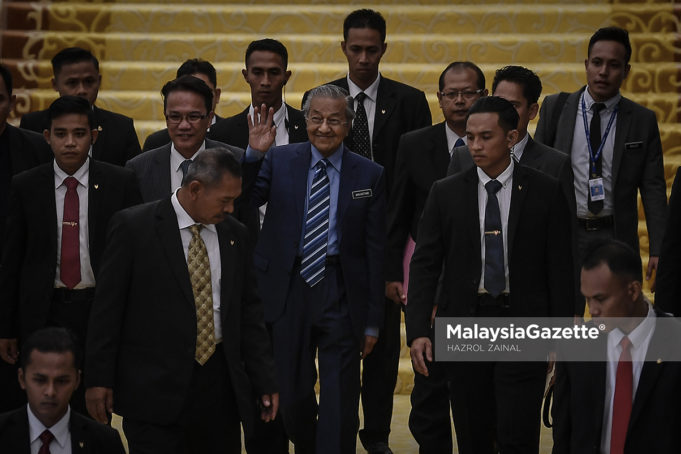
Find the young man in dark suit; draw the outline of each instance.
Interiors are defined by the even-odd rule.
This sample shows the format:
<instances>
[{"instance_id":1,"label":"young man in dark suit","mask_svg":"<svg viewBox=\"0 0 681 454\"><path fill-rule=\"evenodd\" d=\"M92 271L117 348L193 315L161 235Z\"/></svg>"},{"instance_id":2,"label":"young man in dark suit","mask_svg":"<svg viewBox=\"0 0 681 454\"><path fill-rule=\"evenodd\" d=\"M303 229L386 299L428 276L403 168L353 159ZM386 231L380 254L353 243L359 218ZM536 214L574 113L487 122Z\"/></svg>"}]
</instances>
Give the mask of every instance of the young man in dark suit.
<instances>
[{"instance_id":1,"label":"young man in dark suit","mask_svg":"<svg viewBox=\"0 0 681 454\"><path fill-rule=\"evenodd\" d=\"M90 159L88 152L97 137L91 106L82 98L65 95L54 101L48 110L48 128L43 134L54 155L54 161L19 174L12 180L6 236L7 240L0 263L0 358L11 364L17 362L18 340L26 339L33 331L48 326L61 326L71 329L77 337L80 346L84 346L90 309L99 272L108 222L115 212L141 202L134 175L127 169ZM73 407L84 411L83 391L80 387L74 396Z\"/></svg>"},{"instance_id":2,"label":"young man in dark suit","mask_svg":"<svg viewBox=\"0 0 681 454\"><path fill-rule=\"evenodd\" d=\"M99 71L99 63L96 57L87 50L76 47L72 47L61 50L52 59L53 74L52 85L60 96L69 95L82 97L88 101L92 108L94 117L94 125L99 138L92 148L91 155L94 159L122 166L130 159L140 153L140 147L132 119L123 115L98 108L95 104L101 83L101 75ZM43 110L23 115L19 127L41 133L49 127L48 110Z\"/></svg>"},{"instance_id":3,"label":"young man in dark suit","mask_svg":"<svg viewBox=\"0 0 681 454\"><path fill-rule=\"evenodd\" d=\"M537 141L567 153L571 161L574 178L573 186L576 200L577 244L579 257L583 256L586 245L595 239L616 238L630 245L635 250L639 249L637 196L640 190L648 231L650 259L647 266L646 279L650 279L658 263L667 215L666 194L661 143L656 116L654 112L622 96L620 89L629 72L632 49L627 30L615 27L598 29L590 39L585 64L587 86L563 98L559 94L546 97L542 105L535 135Z\"/></svg>"},{"instance_id":4,"label":"young man in dark suit","mask_svg":"<svg viewBox=\"0 0 681 454\"><path fill-rule=\"evenodd\" d=\"M90 415L104 423L112 410L121 415L131 453L184 453L211 452L240 453L241 420L246 438L250 436L258 405L261 418L268 421L275 417L278 405L269 338L263 322L262 304L257 294L252 262L251 242L244 226L228 216L241 190L241 164L228 149L216 148L201 152L189 167L181 187L169 197L119 212L112 220L92 315L86 353L87 402Z\"/></svg>"},{"instance_id":5,"label":"young man in dark suit","mask_svg":"<svg viewBox=\"0 0 681 454\"><path fill-rule=\"evenodd\" d=\"M612 454L657 453L669 453L678 451L681 422L681 364L678 350L681 343L681 323L651 304L644 295L642 289L642 265L639 253L623 242L610 239L588 245L581 271L581 292L586 298L594 326L605 326L605 331L590 347L590 353L597 356L597 361L583 362L561 362L559 351L554 392L553 423L554 454L608 453Z\"/></svg>"},{"instance_id":6,"label":"young man in dark suit","mask_svg":"<svg viewBox=\"0 0 681 454\"><path fill-rule=\"evenodd\" d=\"M424 209L411 264L406 317L407 338L415 371L428 375L426 363L434 360L430 330L434 304L440 317L572 317L574 287L572 275L570 236L569 211L562 190L556 180L533 169L513 163L510 149L518 140L518 113L510 102L500 97L483 97L469 109L466 129L469 149L477 167L434 183ZM453 417L459 450L461 454L503 452L539 453L540 412L547 368L547 363L480 362L472 363L454 362L445 366L452 388ZM436 291L442 274L441 290L436 300Z\"/></svg>"},{"instance_id":7,"label":"young man in dark suit","mask_svg":"<svg viewBox=\"0 0 681 454\"><path fill-rule=\"evenodd\" d=\"M211 110L215 113L208 128L206 138L223 141L213 135L215 131L213 127L218 121L223 120L215 112L220 99L221 90L217 85L217 75L214 66L209 62L205 60L194 58L186 61L177 69L176 78L187 75L193 76L203 80L213 93L212 108ZM142 148L144 152L161 147L169 143L171 139L167 128L153 133L146 138ZM244 144L241 148L245 148L247 144Z\"/></svg>"},{"instance_id":8,"label":"young man in dark suit","mask_svg":"<svg viewBox=\"0 0 681 454\"><path fill-rule=\"evenodd\" d=\"M32 334L22 346L21 365L18 374L19 383L26 393L28 405L11 412L0 415L0 442L3 452L18 454L68 452L74 454L125 454L120 436L116 430L92 420L70 408L69 401L75 389L79 386L80 378L81 351L69 331L63 328L51 327L39 330Z\"/></svg>"},{"instance_id":9,"label":"young man in dark suit","mask_svg":"<svg viewBox=\"0 0 681 454\"><path fill-rule=\"evenodd\" d=\"M473 62L453 62L447 66L440 76L437 95L445 121L439 124L408 132L402 135L397 153L394 182L388 207L388 238L386 270L386 295L396 303L406 303L406 295L403 284L409 278L403 274L403 260L410 261L414 240L417 236L418 223L432 183L437 180L445 177L453 149L466 143L465 127L468 110L476 100L487 95L484 73ZM410 430L419 444L420 453L450 453L452 449L452 436L449 405L449 390L443 369L439 364L429 364L430 372L428 377L421 374L415 374L411 400L412 406L409 419Z\"/></svg>"}]
</instances>

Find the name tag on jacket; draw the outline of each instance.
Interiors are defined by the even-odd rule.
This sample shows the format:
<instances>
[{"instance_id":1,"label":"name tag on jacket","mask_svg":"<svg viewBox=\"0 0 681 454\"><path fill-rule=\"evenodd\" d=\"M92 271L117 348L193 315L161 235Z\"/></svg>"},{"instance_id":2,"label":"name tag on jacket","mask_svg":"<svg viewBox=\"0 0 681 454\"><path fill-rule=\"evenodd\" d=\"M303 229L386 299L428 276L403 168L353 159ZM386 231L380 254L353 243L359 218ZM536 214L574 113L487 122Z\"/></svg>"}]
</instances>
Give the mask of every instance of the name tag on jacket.
<instances>
[{"instance_id":1,"label":"name tag on jacket","mask_svg":"<svg viewBox=\"0 0 681 454\"><path fill-rule=\"evenodd\" d=\"M373 193L372 194L372 189L365 189L361 190L357 190L352 192L352 198L354 199L358 199L372 197Z\"/></svg>"},{"instance_id":2,"label":"name tag on jacket","mask_svg":"<svg viewBox=\"0 0 681 454\"><path fill-rule=\"evenodd\" d=\"M633 142L625 143L624 148L625 146L625 150L634 150L643 148L643 142L641 141L637 141L639 142Z\"/></svg>"}]
</instances>

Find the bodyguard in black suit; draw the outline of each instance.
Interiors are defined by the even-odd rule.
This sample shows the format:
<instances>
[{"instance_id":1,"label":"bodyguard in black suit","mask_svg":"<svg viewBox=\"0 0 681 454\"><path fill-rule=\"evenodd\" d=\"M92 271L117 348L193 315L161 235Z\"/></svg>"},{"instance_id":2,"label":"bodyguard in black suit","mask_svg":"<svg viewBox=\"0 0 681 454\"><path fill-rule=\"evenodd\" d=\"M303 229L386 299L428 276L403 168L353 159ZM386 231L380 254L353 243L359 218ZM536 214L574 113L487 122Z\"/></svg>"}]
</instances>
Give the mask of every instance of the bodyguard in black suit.
<instances>
[{"instance_id":1,"label":"bodyguard in black suit","mask_svg":"<svg viewBox=\"0 0 681 454\"><path fill-rule=\"evenodd\" d=\"M52 80L53 87L61 96L68 95L78 96L87 100L93 108L95 127L98 132L98 139L92 149L92 158L121 166L128 160L140 153L139 143L132 119L120 114L101 109L94 105L101 82L101 75L99 71L99 62L89 51L75 47L62 50L53 57L52 64L54 76ZM19 127L41 133L49 127L49 117L47 109L23 115Z\"/></svg>"},{"instance_id":2,"label":"bodyguard in black suit","mask_svg":"<svg viewBox=\"0 0 681 454\"><path fill-rule=\"evenodd\" d=\"M29 337L22 347L21 364L18 375L19 381L28 398L28 404L11 412L0 414L0 444L3 452L18 454L29 454L33 452L70 452L74 454L125 454L118 432L106 425L98 423L78 413L69 407L69 401L80 380L81 353L72 336L66 329L53 327L39 330Z\"/></svg>"},{"instance_id":3,"label":"bodyguard in black suit","mask_svg":"<svg viewBox=\"0 0 681 454\"><path fill-rule=\"evenodd\" d=\"M186 60L179 68L176 73L176 78L187 75L193 76L203 80L213 93L213 105L211 110L215 113L221 94L221 90L217 85L217 75L214 67L210 62L197 58ZM151 134L146 138L142 148L143 152L158 148L170 143L171 139L167 128L157 131ZM215 137L213 127L222 118L215 114L212 119L206 135L206 137L215 140L222 141Z\"/></svg>"},{"instance_id":4,"label":"bodyguard in black suit","mask_svg":"<svg viewBox=\"0 0 681 454\"><path fill-rule=\"evenodd\" d=\"M23 339L39 328L53 325L67 327L75 333L81 346L84 345L91 302L93 298L109 220L116 211L141 202L134 175L128 170L88 158L88 150L97 137L89 104L81 98L67 95L56 100L49 108L50 129L45 132L45 138L53 149L54 161L19 174L13 179L6 233L7 239L0 265L0 357L8 363L16 363L17 339ZM85 409L81 391L74 397L74 407Z\"/></svg>"},{"instance_id":5,"label":"bodyguard in black suit","mask_svg":"<svg viewBox=\"0 0 681 454\"><path fill-rule=\"evenodd\" d=\"M240 452L240 419L248 438L256 412L256 400L262 407L260 418L271 420L276 415L278 403L269 338L263 322L262 304L257 295L249 236L243 225L227 216L241 190L241 166L227 149L209 149L199 154L189 168L181 188L168 198L122 211L112 219L101 275L90 321L92 328L87 342L86 377L88 409L96 420L105 422L112 409L121 415L131 454L150 453Z\"/></svg>"},{"instance_id":6,"label":"bodyguard in black suit","mask_svg":"<svg viewBox=\"0 0 681 454\"><path fill-rule=\"evenodd\" d=\"M405 252L405 245L417 238L417 228L427 196L434 181L445 177L452 149L465 143L466 138L465 129L468 110L477 99L487 95L484 73L472 62L453 62L445 68L439 79L439 90L437 94L445 122L402 134L398 148L394 183L388 209L388 244L386 268L386 295L397 303L406 303L406 296L403 284L409 277L403 275L403 261L412 258ZM428 365L430 375L415 374L411 397L411 408L409 420L410 430L419 444L420 452L433 454L439 452L452 453L452 440L448 384L441 365L433 363Z\"/></svg>"},{"instance_id":7,"label":"bodyguard in black suit","mask_svg":"<svg viewBox=\"0 0 681 454\"><path fill-rule=\"evenodd\" d=\"M328 83L345 88L355 100L356 116L350 133L345 141L346 146L353 151L370 159L383 166L387 194L390 201L389 192L393 184L399 137L406 132L431 125L433 120L423 91L381 76L379 72L379 63L386 50L386 22L379 12L367 9L352 11L344 20L342 50L348 62L348 76ZM360 432L360 440L369 453L389 453L388 439L392 414L393 396L399 362L400 338L399 324L401 316L400 305L386 298L384 327L373 353L364 363L362 379L362 406L364 414L364 427Z\"/></svg>"},{"instance_id":8,"label":"bodyguard in black suit","mask_svg":"<svg viewBox=\"0 0 681 454\"><path fill-rule=\"evenodd\" d=\"M609 240L592 246L587 252L581 273L581 291L586 298L594 325L606 325L606 331L591 348L603 360L588 362L561 362L558 355L553 408L553 454L598 454L669 453L678 451L681 422L681 362L679 362L678 347L681 343L681 324L664 313L646 299L642 291L641 260L638 252L622 242Z\"/></svg>"},{"instance_id":9,"label":"bodyguard in black suit","mask_svg":"<svg viewBox=\"0 0 681 454\"><path fill-rule=\"evenodd\" d=\"M656 276L655 306L672 313L677 317L681 316L681 272L681 166L677 171L672 188L669 203L668 220L662 245L659 269Z\"/></svg>"},{"instance_id":10,"label":"bodyguard in black suit","mask_svg":"<svg viewBox=\"0 0 681 454\"><path fill-rule=\"evenodd\" d=\"M411 264L406 318L407 337L415 370L427 375L426 361L433 361L432 343L429 337L433 305L437 305L437 317L572 316L573 287L570 243L563 240L570 235L569 210L557 181L533 169L513 163L509 150L517 141L518 114L511 103L499 97L483 97L470 108L466 127L469 147L476 167L434 183L426 203ZM460 453L493 453L495 448L503 452L537 453L539 448L540 411L546 373L546 363L452 363L446 365L452 388L453 416ZM443 276L441 294L436 301L436 291L441 272Z\"/></svg>"}]
</instances>

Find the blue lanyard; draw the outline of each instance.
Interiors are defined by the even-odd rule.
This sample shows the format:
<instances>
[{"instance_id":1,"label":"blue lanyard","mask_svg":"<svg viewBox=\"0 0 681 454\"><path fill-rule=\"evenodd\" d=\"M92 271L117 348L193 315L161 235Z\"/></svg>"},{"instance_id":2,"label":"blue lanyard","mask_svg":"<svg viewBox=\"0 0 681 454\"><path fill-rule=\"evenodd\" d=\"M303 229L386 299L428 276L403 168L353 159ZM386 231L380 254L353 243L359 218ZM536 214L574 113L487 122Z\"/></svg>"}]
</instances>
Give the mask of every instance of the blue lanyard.
<instances>
[{"instance_id":1,"label":"blue lanyard","mask_svg":"<svg viewBox=\"0 0 681 454\"><path fill-rule=\"evenodd\" d=\"M608 122L604 135L602 136L600 145L595 155L593 152L590 141L590 132L587 120L586 108L583 93L581 100L582 113L587 145L589 152L592 172L595 172L596 162L600 158L606 141L618 110L618 106L616 106ZM600 112L598 114L600 117Z\"/></svg>"}]
</instances>

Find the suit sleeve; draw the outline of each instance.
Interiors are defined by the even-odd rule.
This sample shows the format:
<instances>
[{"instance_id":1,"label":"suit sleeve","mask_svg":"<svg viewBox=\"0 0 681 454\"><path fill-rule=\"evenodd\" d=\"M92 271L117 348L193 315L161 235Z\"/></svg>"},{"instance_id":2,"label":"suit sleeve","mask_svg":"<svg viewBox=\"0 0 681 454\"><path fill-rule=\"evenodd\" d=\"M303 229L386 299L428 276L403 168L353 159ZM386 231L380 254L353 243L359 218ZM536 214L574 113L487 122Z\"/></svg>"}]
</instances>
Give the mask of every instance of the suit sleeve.
<instances>
[{"instance_id":1,"label":"suit sleeve","mask_svg":"<svg viewBox=\"0 0 681 454\"><path fill-rule=\"evenodd\" d=\"M551 134L548 130L549 126L549 122L552 102L555 98L556 94L545 98L541 106L539 114L539 119L537 123L534 136L534 140L545 145L552 146L552 144L545 144L546 138Z\"/></svg>"},{"instance_id":2,"label":"suit sleeve","mask_svg":"<svg viewBox=\"0 0 681 454\"><path fill-rule=\"evenodd\" d=\"M640 190L646 221L649 239L649 251L651 256L660 256L667 215L666 184L664 177L663 156L659 131L656 118L653 112L646 110L648 127L648 136L646 140L647 150L645 165L640 185Z\"/></svg>"},{"instance_id":3,"label":"suit sleeve","mask_svg":"<svg viewBox=\"0 0 681 454\"><path fill-rule=\"evenodd\" d=\"M369 308L366 327L382 327L384 318L385 295L385 278L384 267L386 236L386 211L385 174L382 170L372 189L374 193L371 200L365 227L366 235L366 253L368 262L370 295Z\"/></svg>"},{"instance_id":4,"label":"suit sleeve","mask_svg":"<svg viewBox=\"0 0 681 454\"><path fill-rule=\"evenodd\" d=\"M429 336L432 310L439 278L442 271L442 266L444 255L442 223L439 199L442 191L440 181L436 181L433 185L427 199L419 226L415 250L411 260L409 277L408 298L409 303L406 307L406 319L407 341L408 346L416 338Z\"/></svg>"},{"instance_id":5,"label":"suit sleeve","mask_svg":"<svg viewBox=\"0 0 681 454\"><path fill-rule=\"evenodd\" d=\"M125 119L128 123L127 129L128 129L125 146L126 150L126 155L125 162L140 154L141 150L136 132L133 120L130 118Z\"/></svg>"},{"instance_id":6,"label":"suit sleeve","mask_svg":"<svg viewBox=\"0 0 681 454\"><path fill-rule=\"evenodd\" d=\"M244 179L246 179L246 172L255 173L253 188L249 195L251 206L258 207L268 202L272 176L272 157L274 153L267 152L263 160L252 164L244 164Z\"/></svg>"},{"instance_id":7,"label":"suit sleeve","mask_svg":"<svg viewBox=\"0 0 681 454\"><path fill-rule=\"evenodd\" d=\"M16 177L12 181L9 203L9 210L7 220L2 257L0 264L0 318L0 338L16 338L19 334L19 292L21 271L23 266L27 232L28 228L24 211L24 201Z\"/></svg>"},{"instance_id":8,"label":"suit sleeve","mask_svg":"<svg viewBox=\"0 0 681 454\"><path fill-rule=\"evenodd\" d=\"M675 177L669 202L669 214L662 247L656 279L655 305L666 311L673 313L676 317L681 316L681 279L678 278L681 274L681 167L679 167Z\"/></svg>"},{"instance_id":9,"label":"suit sleeve","mask_svg":"<svg viewBox=\"0 0 681 454\"><path fill-rule=\"evenodd\" d=\"M556 380L554 386L553 402L551 411L553 426L552 430L553 436L553 447L552 454L566 454L570 453L570 434L571 430L570 399L570 382L566 363L558 362L556 365Z\"/></svg>"},{"instance_id":10,"label":"suit sleeve","mask_svg":"<svg viewBox=\"0 0 681 454\"><path fill-rule=\"evenodd\" d=\"M418 90L418 94L415 99L406 106L412 112L411 117L413 122L404 132L415 130L432 125L432 117L428 103L426 98L424 92Z\"/></svg>"},{"instance_id":11,"label":"suit sleeve","mask_svg":"<svg viewBox=\"0 0 681 454\"><path fill-rule=\"evenodd\" d=\"M553 193L550 216L546 249L547 253L546 261L549 275L550 302L551 316L556 317L573 317L575 309L575 298L574 294L575 288L572 248L572 218L561 186L557 180L553 180Z\"/></svg>"},{"instance_id":12,"label":"suit sleeve","mask_svg":"<svg viewBox=\"0 0 681 454\"><path fill-rule=\"evenodd\" d=\"M137 178L133 170L132 172L126 172L126 177L124 187L125 193L123 205L125 208L141 204L143 201L139 188ZM127 165L126 163L126 168L130 168Z\"/></svg>"}]
</instances>

